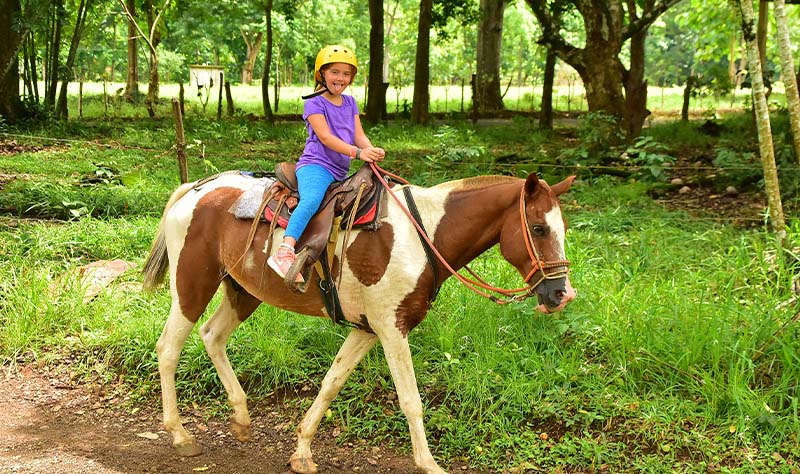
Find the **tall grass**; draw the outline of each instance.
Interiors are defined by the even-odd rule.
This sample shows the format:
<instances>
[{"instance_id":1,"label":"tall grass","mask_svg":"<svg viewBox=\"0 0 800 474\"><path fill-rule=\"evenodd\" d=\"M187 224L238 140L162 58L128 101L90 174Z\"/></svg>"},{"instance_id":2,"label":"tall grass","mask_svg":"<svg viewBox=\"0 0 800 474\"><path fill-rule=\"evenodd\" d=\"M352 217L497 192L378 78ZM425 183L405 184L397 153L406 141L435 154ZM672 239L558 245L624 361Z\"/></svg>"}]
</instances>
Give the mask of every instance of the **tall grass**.
<instances>
[{"instance_id":1,"label":"tall grass","mask_svg":"<svg viewBox=\"0 0 800 474\"><path fill-rule=\"evenodd\" d=\"M798 352L797 325L782 326L793 316L793 256L775 248L769 235L759 230L745 231L656 206L641 183L608 178L580 180L563 201L569 221L568 253L578 297L562 314L546 315L535 312L534 301L500 308L448 280L427 318L410 336L418 381L426 407L426 424L436 456L446 464L457 459L488 470L648 472L761 472L785 470L800 457L796 434L800 429L797 404ZM126 274L108 290L85 304L72 269L98 259L122 258L142 264L165 200L176 181L171 158L159 157L154 149L117 151L74 144L0 159L0 171L30 174L7 185L0 202L35 200L55 203L62 192L36 194L30 189L50 181L87 201L96 194L95 212L64 216L63 222L0 219L0 356L5 364L70 362L80 377L126 381L135 400L158 404L158 376L154 348L170 305L168 290L140 295L136 271ZM255 408L280 392L299 420L347 331L325 321L262 307L233 335L228 354ZM500 167L497 156L509 150L532 157L550 145L547 135L530 134L529 125L514 123L506 133L455 126L427 129L396 126L370 128L370 136L394 150L391 169L424 182L497 171L522 175L536 165L531 162ZM333 404L324 424L338 426L342 439L366 439L408 447L408 434L380 348L368 355ZM233 121L222 129L198 121L190 133L221 154L194 158L193 173L234 168L272 160L291 150L302 133L287 125L271 130ZM223 413L224 393L197 334L193 334L184 348L177 375L181 403L197 402ZM517 286L520 278L493 249L471 267L497 286ZM118 177L139 169L140 180L81 184L81 177L98 169L96 160L113 163ZM151 136L154 143L166 142L165 132L130 126L108 129L124 146ZM791 247L800 245L797 226L789 234ZM225 147L254 153L243 160ZM555 180L563 170L545 169ZM438 151L437 140L452 144Z\"/></svg>"}]
</instances>

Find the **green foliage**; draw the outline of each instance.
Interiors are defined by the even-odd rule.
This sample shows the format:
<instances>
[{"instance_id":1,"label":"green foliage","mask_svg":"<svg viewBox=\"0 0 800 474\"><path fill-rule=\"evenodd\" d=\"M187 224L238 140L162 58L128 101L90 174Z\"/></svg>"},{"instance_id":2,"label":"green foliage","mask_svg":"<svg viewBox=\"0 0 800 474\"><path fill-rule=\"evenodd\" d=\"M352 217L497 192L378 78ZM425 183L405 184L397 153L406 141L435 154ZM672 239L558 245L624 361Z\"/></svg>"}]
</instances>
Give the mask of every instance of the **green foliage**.
<instances>
[{"instance_id":1,"label":"green foliage","mask_svg":"<svg viewBox=\"0 0 800 474\"><path fill-rule=\"evenodd\" d=\"M744 189L760 182L762 178L763 174L759 161L752 152L745 151L741 151L731 148L721 147L716 149L713 164L720 169L719 174L722 179L721 183L724 185L732 185L739 189Z\"/></svg>"},{"instance_id":2,"label":"green foliage","mask_svg":"<svg viewBox=\"0 0 800 474\"><path fill-rule=\"evenodd\" d=\"M618 123L618 118L599 112L590 112L581 116L578 123L577 134L579 138L579 147L566 150L562 153L562 159L565 163L586 166L606 164L615 158L614 148L623 141L624 137Z\"/></svg>"},{"instance_id":3,"label":"green foliage","mask_svg":"<svg viewBox=\"0 0 800 474\"><path fill-rule=\"evenodd\" d=\"M665 152L666 146L656 141L652 136L643 135L636 138L633 144L627 148L623 157L641 168L637 176L644 181L652 181L661 182L666 181L668 177L667 172L676 159Z\"/></svg>"},{"instance_id":4,"label":"green foliage","mask_svg":"<svg viewBox=\"0 0 800 474\"><path fill-rule=\"evenodd\" d=\"M483 146L470 144L474 137L474 132L466 128L458 128L447 125L441 125L433 134L434 144L434 153L425 156L425 160L433 172L442 179L452 179L450 171L460 164L476 164L486 155L486 150Z\"/></svg>"}]
</instances>

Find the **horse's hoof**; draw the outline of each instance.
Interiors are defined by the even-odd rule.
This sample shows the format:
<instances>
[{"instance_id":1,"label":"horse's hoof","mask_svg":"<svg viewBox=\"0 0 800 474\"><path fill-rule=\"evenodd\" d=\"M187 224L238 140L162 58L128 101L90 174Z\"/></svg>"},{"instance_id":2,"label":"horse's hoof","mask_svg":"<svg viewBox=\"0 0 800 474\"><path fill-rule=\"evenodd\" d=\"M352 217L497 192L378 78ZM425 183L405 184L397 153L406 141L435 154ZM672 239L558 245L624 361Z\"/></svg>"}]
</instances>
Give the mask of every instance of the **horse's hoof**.
<instances>
[{"instance_id":1,"label":"horse's hoof","mask_svg":"<svg viewBox=\"0 0 800 474\"><path fill-rule=\"evenodd\" d=\"M290 460L290 470L297 474L317 474L318 470L316 465L311 458L294 458Z\"/></svg>"},{"instance_id":2,"label":"horse's hoof","mask_svg":"<svg viewBox=\"0 0 800 474\"><path fill-rule=\"evenodd\" d=\"M246 442L250 440L251 436L250 426L241 424L231 419L230 430L234 437L240 442Z\"/></svg>"},{"instance_id":3,"label":"horse's hoof","mask_svg":"<svg viewBox=\"0 0 800 474\"><path fill-rule=\"evenodd\" d=\"M199 444L192 440L191 442L179 445L174 445L174 448L177 454L182 457L192 457L200 455L203 453L203 448Z\"/></svg>"}]
</instances>

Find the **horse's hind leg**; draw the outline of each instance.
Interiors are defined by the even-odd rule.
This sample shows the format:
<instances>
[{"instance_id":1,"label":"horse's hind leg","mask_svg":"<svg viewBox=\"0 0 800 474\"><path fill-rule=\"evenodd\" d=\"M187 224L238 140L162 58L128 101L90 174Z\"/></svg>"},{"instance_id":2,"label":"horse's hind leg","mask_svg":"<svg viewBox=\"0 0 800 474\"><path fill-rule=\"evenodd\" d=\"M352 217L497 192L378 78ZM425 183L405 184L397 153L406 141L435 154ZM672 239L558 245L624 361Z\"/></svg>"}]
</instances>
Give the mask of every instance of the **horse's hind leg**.
<instances>
[{"instance_id":1,"label":"horse's hind leg","mask_svg":"<svg viewBox=\"0 0 800 474\"><path fill-rule=\"evenodd\" d=\"M226 345L231 333L259 306L260 301L243 290L234 287L235 283L226 278L224 282L224 297L222 302L210 319L201 327L199 331L208 354L214 364L234 412L231 418L231 431L238 441L248 441L250 437L250 419L247 407L246 395L239 383L226 353Z\"/></svg>"},{"instance_id":2,"label":"horse's hind leg","mask_svg":"<svg viewBox=\"0 0 800 474\"><path fill-rule=\"evenodd\" d=\"M177 298L173 298L173 301L167 322L156 346L162 393L163 421L166 430L172 435L174 448L180 456L195 456L202 453L202 449L192 436L186 431L181 422L177 404L177 398L175 386L175 374L181 351L195 323L186 317L182 312Z\"/></svg>"},{"instance_id":3,"label":"horse's hind leg","mask_svg":"<svg viewBox=\"0 0 800 474\"><path fill-rule=\"evenodd\" d=\"M374 334L353 328L344 341L323 381L318 394L311 407L307 412L297 430L298 442L297 448L290 460L290 467L293 472L301 474L313 474L317 472L317 468L312 458L311 443L323 416L331 402L335 398L350 375L369 350L375 345L377 338Z\"/></svg>"}]
</instances>

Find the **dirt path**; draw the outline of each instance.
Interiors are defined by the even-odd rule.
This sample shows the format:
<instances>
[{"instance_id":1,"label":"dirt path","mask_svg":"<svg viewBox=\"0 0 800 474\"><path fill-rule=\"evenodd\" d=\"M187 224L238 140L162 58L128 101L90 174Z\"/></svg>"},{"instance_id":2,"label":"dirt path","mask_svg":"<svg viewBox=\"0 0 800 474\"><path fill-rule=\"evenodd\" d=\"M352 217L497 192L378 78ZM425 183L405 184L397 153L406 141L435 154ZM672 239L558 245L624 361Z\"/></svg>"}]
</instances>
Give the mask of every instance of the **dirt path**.
<instances>
[{"instance_id":1,"label":"dirt path","mask_svg":"<svg viewBox=\"0 0 800 474\"><path fill-rule=\"evenodd\" d=\"M151 406L131 408L124 394L103 388L80 386L70 381L69 374L25 367L14 368L0 367L0 472L33 474L56 473L82 474L155 473L192 473L259 474L288 473L286 462L294 448L292 430L278 412L253 413L253 435L250 443L238 443L228 433L225 420L214 419L206 421L190 415L187 419L187 426L205 448L205 454L192 458L181 458L172 453L170 436L162 428L156 401ZM416 472L409 456L400 455L388 448L371 448L351 445L337 446L330 433L320 432L314 444L315 461L319 464L320 474L364 473L409 474ZM479 473L460 466L451 466L452 472Z\"/></svg>"}]
</instances>

